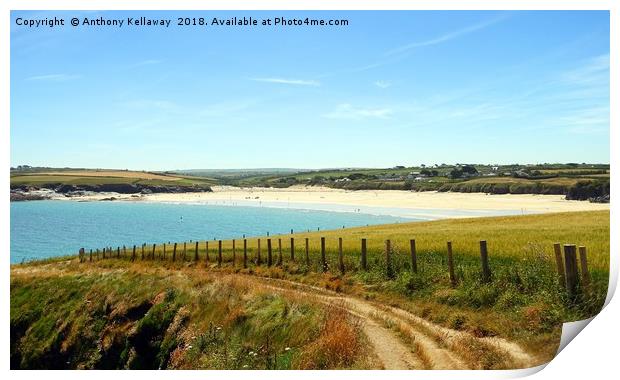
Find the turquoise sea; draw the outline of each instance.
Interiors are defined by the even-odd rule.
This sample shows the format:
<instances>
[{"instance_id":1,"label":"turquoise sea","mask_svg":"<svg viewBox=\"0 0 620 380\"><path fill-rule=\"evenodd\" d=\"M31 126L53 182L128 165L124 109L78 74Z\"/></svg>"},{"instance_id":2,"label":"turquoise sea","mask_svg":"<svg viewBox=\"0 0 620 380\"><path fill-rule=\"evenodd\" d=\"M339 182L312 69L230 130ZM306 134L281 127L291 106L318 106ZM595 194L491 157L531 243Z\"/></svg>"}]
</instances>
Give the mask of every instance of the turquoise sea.
<instances>
[{"instance_id":1,"label":"turquoise sea","mask_svg":"<svg viewBox=\"0 0 620 380\"><path fill-rule=\"evenodd\" d=\"M116 246L174 241L239 238L243 236L261 236L267 234L289 233L291 229L295 231L321 230L378 224L412 221L421 219L381 215L373 215L356 212L318 211L287 208L177 204L138 202L90 202L46 200L42 201L12 202L10 206L10 244L10 262L14 263L76 253L80 247L96 249L106 246Z\"/></svg>"}]
</instances>

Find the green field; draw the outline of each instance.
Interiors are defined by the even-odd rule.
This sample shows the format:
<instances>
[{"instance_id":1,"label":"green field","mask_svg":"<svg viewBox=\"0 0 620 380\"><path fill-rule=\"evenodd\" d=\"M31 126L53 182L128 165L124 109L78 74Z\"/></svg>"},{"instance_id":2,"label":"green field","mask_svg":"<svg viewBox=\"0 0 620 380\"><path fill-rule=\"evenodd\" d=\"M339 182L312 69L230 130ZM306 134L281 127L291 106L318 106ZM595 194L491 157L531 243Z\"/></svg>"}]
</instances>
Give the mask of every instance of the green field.
<instances>
[{"instance_id":1,"label":"green field","mask_svg":"<svg viewBox=\"0 0 620 380\"><path fill-rule=\"evenodd\" d=\"M208 186L215 183L214 179L207 178L176 175L155 174L142 172L122 171L100 171L92 170L66 171L66 175L63 171L54 170L48 172L18 173L11 173L11 186L18 186L22 185L44 187L47 185L56 185L60 184L75 185L129 184L139 185L170 186Z\"/></svg>"},{"instance_id":2,"label":"green field","mask_svg":"<svg viewBox=\"0 0 620 380\"><path fill-rule=\"evenodd\" d=\"M313 170L280 169L194 170L158 172L83 169L21 168L11 170L11 187L25 186L52 187L60 184L79 185L123 184L169 186L191 186L204 187L217 185L286 188L294 185L321 186L351 190L393 190L475 192L498 194L561 194L570 199L585 200L593 198L603 198L609 195L609 165L583 164L499 165L442 165L429 167L410 167ZM462 173L464 167L473 173L455 177L454 172Z\"/></svg>"},{"instance_id":3,"label":"green field","mask_svg":"<svg viewBox=\"0 0 620 380\"><path fill-rule=\"evenodd\" d=\"M287 173L282 170L270 172L266 170L258 171L235 171L225 172L193 170L178 172L198 177L208 175L222 184L237 186L287 187L297 185L325 186L350 190L393 190L440 191L530 194L558 194L567 195L572 199L585 200L589 198L607 195L609 191L609 165L601 164L574 164L506 165L442 165L411 167L340 169L312 170L300 170L295 173ZM467 167L472 173L458 177L453 176L453 172L462 170ZM578 185L588 183L587 189Z\"/></svg>"}]
</instances>

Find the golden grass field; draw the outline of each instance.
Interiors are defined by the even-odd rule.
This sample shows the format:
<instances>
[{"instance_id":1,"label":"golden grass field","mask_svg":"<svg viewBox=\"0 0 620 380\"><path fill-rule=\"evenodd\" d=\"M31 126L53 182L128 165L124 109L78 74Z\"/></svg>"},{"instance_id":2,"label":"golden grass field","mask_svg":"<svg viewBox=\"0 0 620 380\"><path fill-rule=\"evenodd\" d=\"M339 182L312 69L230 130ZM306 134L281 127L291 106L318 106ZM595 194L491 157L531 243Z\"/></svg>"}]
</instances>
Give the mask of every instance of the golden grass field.
<instances>
[{"instance_id":1,"label":"golden grass field","mask_svg":"<svg viewBox=\"0 0 620 380\"><path fill-rule=\"evenodd\" d=\"M15 173L11 175L11 185L24 185L43 186L53 184L88 185L113 184L134 184L167 185L205 185L214 183L213 179L201 177L202 178L179 175L163 174L141 171L93 169L77 170L66 170L40 171L29 173Z\"/></svg>"},{"instance_id":2,"label":"golden grass field","mask_svg":"<svg viewBox=\"0 0 620 380\"><path fill-rule=\"evenodd\" d=\"M451 241L455 254L479 257L479 240L487 240L490 258L522 258L536 251L552 258L554 243L584 245L588 250L589 264L591 269L608 270L610 245L609 238L609 211L588 211L515 216L451 219L437 221L390 224L325 231L297 232L293 234L270 235L275 252L277 248L277 239L281 238L285 256L290 250L290 237L295 238L297 254L300 258L304 250L305 238L309 238L310 253L314 255L320 251L320 237L326 237L326 250L333 259L338 247L338 238L343 238L343 251L353 265L360 254L361 238L366 238L369 255L383 252L385 240L390 239L395 252L408 255L409 239L415 239L417 251L421 254L425 252L446 252L446 241ZM258 247L257 238L262 240L261 250L264 256L267 250L266 236L247 238L248 253L253 257ZM213 240L202 240L199 244L199 255L204 258L205 244L208 241L212 260L217 244ZM225 258L229 258L232 251L232 240L224 240L222 244ZM241 252L241 237L235 241L237 253ZM163 245L157 244L156 253L162 253ZM195 242L188 243L189 249L193 252ZM167 248L168 254L173 251L170 243ZM179 243L179 251L183 244Z\"/></svg>"}]
</instances>

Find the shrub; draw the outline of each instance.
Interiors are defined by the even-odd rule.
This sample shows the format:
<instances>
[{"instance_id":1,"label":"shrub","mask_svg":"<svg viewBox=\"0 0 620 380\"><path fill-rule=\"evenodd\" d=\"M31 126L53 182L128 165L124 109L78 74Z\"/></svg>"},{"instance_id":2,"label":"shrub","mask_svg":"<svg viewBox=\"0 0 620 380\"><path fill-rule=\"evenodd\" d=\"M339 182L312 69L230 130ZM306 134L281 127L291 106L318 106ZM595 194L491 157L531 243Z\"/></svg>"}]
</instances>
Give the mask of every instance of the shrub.
<instances>
[{"instance_id":1,"label":"shrub","mask_svg":"<svg viewBox=\"0 0 620 380\"><path fill-rule=\"evenodd\" d=\"M360 345L356 330L347 320L347 313L343 308L335 307L330 309L323 326L319 337L305 349L300 358L299 369L319 369L342 368L353 365Z\"/></svg>"}]
</instances>

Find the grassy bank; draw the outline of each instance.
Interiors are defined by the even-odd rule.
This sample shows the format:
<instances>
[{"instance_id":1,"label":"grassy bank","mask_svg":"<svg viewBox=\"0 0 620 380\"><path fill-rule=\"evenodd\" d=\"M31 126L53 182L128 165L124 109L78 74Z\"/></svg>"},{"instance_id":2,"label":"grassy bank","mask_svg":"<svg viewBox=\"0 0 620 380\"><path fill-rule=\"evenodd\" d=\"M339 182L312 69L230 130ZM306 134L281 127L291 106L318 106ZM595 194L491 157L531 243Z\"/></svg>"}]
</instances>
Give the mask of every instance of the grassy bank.
<instances>
[{"instance_id":1,"label":"grassy bank","mask_svg":"<svg viewBox=\"0 0 620 380\"><path fill-rule=\"evenodd\" d=\"M11 274L11 368L82 369L285 369L377 368L372 356L365 348L364 337L357 331L354 322L343 312L296 297L286 297L254 289L242 281L221 281L205 275L179 276L174 271L162 270L148 273L137 268L130 271L100 267L89 270L71 264L63 269L63 274L33 273Z\"/></svg>"}]
</instances>

